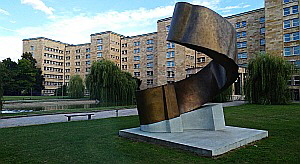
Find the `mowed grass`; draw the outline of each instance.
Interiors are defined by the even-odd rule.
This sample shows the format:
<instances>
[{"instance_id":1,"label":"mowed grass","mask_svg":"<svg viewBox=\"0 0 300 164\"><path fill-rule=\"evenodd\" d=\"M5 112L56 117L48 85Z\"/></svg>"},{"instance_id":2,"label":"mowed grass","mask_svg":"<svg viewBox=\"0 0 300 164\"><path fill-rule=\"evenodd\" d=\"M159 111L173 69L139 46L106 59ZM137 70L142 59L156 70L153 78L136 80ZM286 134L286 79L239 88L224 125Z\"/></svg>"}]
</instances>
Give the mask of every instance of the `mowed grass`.
<instances>
[{"instance_id":1,"label":"mowed grass","mask_svg":"<svg viewBox=\"0 0 300 164\"><path fill-rule=\"evenodd\" d=\"M139 126L138 116L123 117L94 120L59 123L44 125L0 129L0 141L1 145L0 158L0 163L94 163L178 163L300 163L300 104L292 104L290 105L267 106L259 105L244 105L236 107L228 107L224 109L226 121L227 125L265 130L269 130L269 138L257 142L238 149L216 158L207 158L198 156L192 153L153 144L138 142L122 138L118 136L118 130L122 129L131 128Z\"/></svg>"}]
</instances>

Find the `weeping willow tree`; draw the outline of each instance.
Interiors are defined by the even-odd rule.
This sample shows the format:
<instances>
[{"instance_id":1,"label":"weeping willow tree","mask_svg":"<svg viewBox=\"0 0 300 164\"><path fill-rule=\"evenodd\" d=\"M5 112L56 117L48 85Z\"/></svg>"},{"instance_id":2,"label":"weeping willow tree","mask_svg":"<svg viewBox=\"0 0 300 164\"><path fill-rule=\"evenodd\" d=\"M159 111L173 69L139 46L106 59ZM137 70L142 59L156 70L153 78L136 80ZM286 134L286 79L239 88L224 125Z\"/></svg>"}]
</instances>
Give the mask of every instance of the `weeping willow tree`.
<instances>
[{"instance_id":1,"label":"weeping willow tree","mask_svg":"<svg viewBox=\"0 0 300 164\"><path fill-rule=\"evenodd\" d=\"M245 90L246 99L251 103L260 104L287 104L290 100L290 94L288 89L288 85L287 83L290 78L291 72L291 64L287 63L282 57L278 56L268 55L270 54L259 53L261 54L257 54L255 58L250 60L248 67L248 77L246 81Z\"/></svg>"},{"instance_id":2,"label":"weeping willow tree","mask_svg":"<svg viewBox=\"0 0 300 164\"><path fill-rule=\"evenodd\" d=\"M121 71L113 62L106 60L102 60L93 63L91 69L90 74L86 77L86 83L87 87L90 93L90 98L99 100L103 105L127 105L134 104L135 96L135 91L137 87L137 81L132 77L130 73Z\"/></svg>"},{"instance_id":3,"label":"weeping willow tree","mask_svg":"<svg viewBox=\"0 0 300 164\"><path fill-rule=\"evenodd\" d=\"M84 87L82 78L78 75L75 75L71 77L69 82L68 93L69 97L74 98L80 98L84 97L84 91L85 87Z\"/></svg>"},{"instance_id":4,"label":"weeping willow tree","mask_svg":"<svg viewBox=\"0 0 300 164\"><path fill-rule=\"evenodd\" d=\"M214 102L219 103L223 102L226 102L231 100L232 92L232 85L218 95L211 101Z\"/></svg>"}]
</instances>

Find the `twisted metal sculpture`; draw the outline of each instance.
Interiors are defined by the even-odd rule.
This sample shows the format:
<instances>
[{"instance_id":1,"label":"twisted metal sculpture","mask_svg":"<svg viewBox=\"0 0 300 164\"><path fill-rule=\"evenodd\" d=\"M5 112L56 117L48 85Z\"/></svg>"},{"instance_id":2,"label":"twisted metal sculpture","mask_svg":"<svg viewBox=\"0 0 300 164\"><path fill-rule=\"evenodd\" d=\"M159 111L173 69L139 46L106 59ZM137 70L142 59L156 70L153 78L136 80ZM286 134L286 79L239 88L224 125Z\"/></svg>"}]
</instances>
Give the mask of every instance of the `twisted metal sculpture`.
<instances>
[{"instance_id":1,"label":"twisted metal sculpture","mask_svg":"<svg viewBox=\"0 0 300 164\"><path fill-rule=\"evenodd\" d=\"M210 101L217 95L234 83L238 76L238 67L235 62L237 57L236 40L236 32L233 26L224 18L215 12L205 7L201 6L192 5L188 3L180 2L176 4L167 40L206 54L213 59L209 64L196 74L186 79L174 83L161 86L140 91L137 91L137 104L141 126L171 119L178 117L182 114L192 111L200 107L204 104Z\"/></svg>"}]
</instances>

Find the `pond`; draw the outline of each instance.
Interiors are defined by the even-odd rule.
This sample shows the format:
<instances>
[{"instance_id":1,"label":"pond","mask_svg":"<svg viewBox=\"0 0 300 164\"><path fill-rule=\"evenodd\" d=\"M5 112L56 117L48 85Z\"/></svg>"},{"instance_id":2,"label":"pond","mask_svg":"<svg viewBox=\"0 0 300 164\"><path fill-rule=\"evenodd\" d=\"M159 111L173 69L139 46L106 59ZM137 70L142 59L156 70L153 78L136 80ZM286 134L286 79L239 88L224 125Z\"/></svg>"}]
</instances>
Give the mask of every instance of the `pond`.
<instances>
[{"instance_id":1,"label":"pond","mask_svg":"<svg viewBox=\"0 0 300 164\"><path fill-rule=\"evenodd\" d=\"M36 111L53 110L62 110L69 109L90 108L102 107L104 106L100 104L96 104L92 103L94 104L84 104L78 105L80 104L72 105L66 105L62 104L56 105L38 106L33 106L35 107L30 106L16 107L3 107L2 111L0 111L0 113L13 113L30 112Z\"/></svg>"}]
</instances>

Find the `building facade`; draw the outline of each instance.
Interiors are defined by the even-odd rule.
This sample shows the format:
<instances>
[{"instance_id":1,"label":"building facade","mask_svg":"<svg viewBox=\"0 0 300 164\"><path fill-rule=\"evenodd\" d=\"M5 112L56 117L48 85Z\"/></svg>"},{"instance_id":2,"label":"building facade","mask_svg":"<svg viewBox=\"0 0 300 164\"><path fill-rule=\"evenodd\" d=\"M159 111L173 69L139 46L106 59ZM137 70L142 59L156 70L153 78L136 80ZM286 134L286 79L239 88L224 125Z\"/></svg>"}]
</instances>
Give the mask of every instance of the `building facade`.
<instances>
[{"instance_id":1,"label":"building facade","mask_svg":"<svg viewBox=\"0 0 300 164\"><path fill-rule=\"evenodd\" d=\"M91 42L85 44L75 45L64 43L43 37L26 39L23 40L23 52L31 52L37 61L37 66L42 69L45 80L45 87L44 94L54 94L55 89L64 84L68 85L69 80L72 75L78 74L84 79L89 72L92 62L99 60L106 59L112 61L123 70L129 72L134 76L142 80L141 89L151 88L157 86L182 80L200 70L208 64L212 59L204 54L174 43L166 41L166 40L172 17L161 19L157 21L157 32L133 36L125 36L109 31L99 33L91 34ZM235 95L243 95L243 85L246 75L246 67L249 60L254 57L256 53L262 52L266 52L272 55L277 55L282 56L296 66L300 66L299 33L299 0L265 0L265 7L258 9L226 17L227 20L236 28L237 34L238 60L240 76L235 83L233 89ZM299 100L299 86L300 80L299 75L294 75L290 81L291 91L295 100Z\"/></svg>"}]
</instances>

